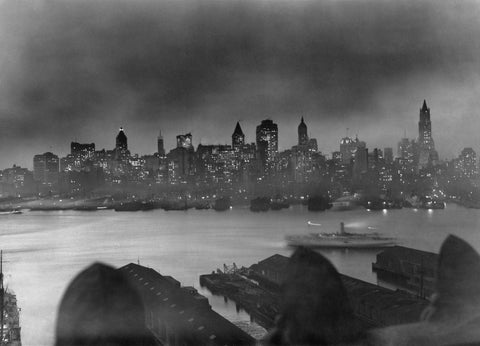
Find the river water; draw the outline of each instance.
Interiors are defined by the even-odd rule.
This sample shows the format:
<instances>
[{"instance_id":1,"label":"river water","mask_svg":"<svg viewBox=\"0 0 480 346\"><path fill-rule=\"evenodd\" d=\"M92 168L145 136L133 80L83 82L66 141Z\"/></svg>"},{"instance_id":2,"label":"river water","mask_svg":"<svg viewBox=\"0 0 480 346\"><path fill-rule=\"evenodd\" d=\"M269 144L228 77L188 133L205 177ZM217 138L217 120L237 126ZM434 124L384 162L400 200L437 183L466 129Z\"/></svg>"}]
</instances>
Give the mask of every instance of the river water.
<instances>
[{"instance_id":1,"label":"river water","mask_svg":"<svg viewBox=\"0 0 480 346\"><path fill-rule=\"evenodd\" d=\"M348 232L377 232L396 237L401 245L437 253L442 242L450 232L467 240L475 249L480 250L480 210L468 209L450 204L443 210L423 210L407 209L370 212L363 209L341 212L330 211L318 213L308 212L305 207L295 206L286 210L263 213L252 213L246 208L236 207L226 212L207 210L170 211L156 210L145 212L116 212L109 210L93 212L67 211L34 212L27 211L19 215L0 216L0 247L4 252L4 269L6 285L17 294L18 304L22 310L20 315L23 345L41 346L53 344L56 311L63 293L70 280L83 268L95 261L101 261L119 267L133 262L150 267L165 275L172 275L185 286L193 286L199 289L199 275L235 262L239 266L248 266L276 253L288 255L292 252L284 243L284 235L338 230L340 221L344 221ZM371 264L375 259L376 251L329 250L323 252L333 263L340 272L375 284L376 279L371 270ZM237 324L248 324L248 316L243 312L237 315L233 304L225 301L220 297L211 297L208 292L201 290L201 294L208 295L213 308ZM308 226L307 221L322 224L321 228Z\"/></svg>"}]
</instances>

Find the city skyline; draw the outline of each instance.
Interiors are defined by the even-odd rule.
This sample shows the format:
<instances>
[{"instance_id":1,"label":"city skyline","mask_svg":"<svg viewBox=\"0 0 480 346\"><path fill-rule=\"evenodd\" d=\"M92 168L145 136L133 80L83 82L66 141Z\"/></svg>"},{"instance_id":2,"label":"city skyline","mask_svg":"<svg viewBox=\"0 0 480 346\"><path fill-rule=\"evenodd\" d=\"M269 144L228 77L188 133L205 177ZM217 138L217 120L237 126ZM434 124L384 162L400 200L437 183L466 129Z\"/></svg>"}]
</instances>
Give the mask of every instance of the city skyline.
<instances>
[{"instance_id":1,"label":"city skyline","mask_svg":"<svg viewBox=\"0 0 480 346\"><path fill-rule=\"evenodd\" d=\"M405 130L408 138L417 139L418 111L424 98L430 107L436 148L442 158L456 157L465 146L480 150L479 126L480 46L471 39L480 35L480 4L473 2L454 3L429 1L291 2L165 2L143 1L132 6L132 1L26 2L0 1L0 121L0 167L10 167L14 164L30 167L33 155L50 150L64 157L72 140L83 143L95 142L98 148L113 148L112 137L121 125L127 130L132 153L152 153L156 151L156 139L161 129L166 149L174 148L176 134L192 132L195 146L200 143L229 144L232 129L239 120L248 142L255 142L255 128L262 119L270 118L279 125L279 150L291 148L297 141L296 128L301 117L308 123L309 136L317 138L319 149L326 154L338 149L338 144L348 127L350 137L356 134L371 147L395 147Z\"/></svg>"},{"instance_id":2,"label":"city skyline","mask_svg":"<svg viewBox=\"0 0 480 346\"><path fill-rule=\"evenodd\" d=\"M46 153L52 153L61 157L67 156L71 151L71 144L89 145L88 143L94 144L96 150L114 150L118 145L118 136L125 136L125 132L130 133L123 126L119 126L118 128L112 131L112 136L104 136L113 144L105 147L99 146L95 140L87 141L79 141L77 138L69 140L65 145L67 148L64 152L56 151L51 147L47 150L43 151L37 151L24 166L17 163L18 160L0 169L10 168L14 165L31 169L33 168L32 159L35 155ZM354 133L348 128L344 128L344 134L339 137L336 143L330 143L327 145L333 149L327 152L318 147L318 152L330 158L334 152L339 152L344 139L348 137L352 139L356 137L360 138L366 145L367 149L372 150L377 148L382 150L386 148L390 148L394 150L394 156L397 157L397 153L396 149L399 142L405 138L418 142L419 138L419 131L417 128L417 135L409 136L404 129L404 134L408 137L400 136L397 141L385 146L375 146L370 144L367 138L361 137L358 133ZM207 142L197 141L195 137L191 134L196 131L190 131L187 135L179 134L185 132L179 131L176 133L169 133L164 137L162 129L160 129L164 149L165 153L178 147L178 143L179 137L190 136L190 140L194 150L200 145L232 145L232 135L224 134L223 136L227 138L224 142L219 141ZM316 140L316 136L311 132L309 123L302 116L294 129L296 138L293 141L292 145L288 147L278 147L277 152L281 152L291 149L298 144L298 125L306 125L307 129L307 136ZM158 152L158 130L157 136L148 140L152 142L151 151L145 152L137 152L129 146L129 151L133 155L150 155ZM266 121L273 121L275 124L275 120L270 117L262 120L254 126L246 126L238 121L231 132L233 135L237 130L237 126L241 126L242 132L244 127L256 129ZM244 131L245 143L252 143L257 144L256 134L249 134ZM427 105L426 100L423 100L422 107L420 107L420 120L424 109ZM471 147L461 145L461 151L457 154L453 154L453 158L458 156L463 149ZM173 138L172 143L165 142L165 137L169 138ZM128 135L129 142L135 142L129 133ZM440 154L440 160L447 160L451 157L442 157ZM281 142L281 134L276 141ZM278 133L283 132L279 128ZM432 130L430 135L435 134ZM122 140L126 141L126 137Z\"/></svg>"}]
</instances>

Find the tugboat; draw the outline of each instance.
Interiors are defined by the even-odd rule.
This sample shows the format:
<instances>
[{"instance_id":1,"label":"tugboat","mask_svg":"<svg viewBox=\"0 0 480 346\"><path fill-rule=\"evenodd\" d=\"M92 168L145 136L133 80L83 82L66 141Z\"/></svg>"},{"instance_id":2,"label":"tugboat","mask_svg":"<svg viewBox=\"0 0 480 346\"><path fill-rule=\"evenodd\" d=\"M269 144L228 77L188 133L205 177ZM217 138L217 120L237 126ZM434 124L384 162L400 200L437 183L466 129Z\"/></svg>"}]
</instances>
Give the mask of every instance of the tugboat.
<instances>
[{"instance_id":1,"label":"tugboat","mask_svg":"<svg viewBox=\"0 0 480 346\"><path fill-rule=\"evenodd\" d=\"M382 248L396 245L394 238L381 237L378 233L349 233L345 231L345 227L343 221L340 224L340 232L332 233L314 233L307 235L298 235L286 236L287 245L296 247L301 246L315 248L355 248L359 249L376 248Z\"/></svg>"}]
</instances>

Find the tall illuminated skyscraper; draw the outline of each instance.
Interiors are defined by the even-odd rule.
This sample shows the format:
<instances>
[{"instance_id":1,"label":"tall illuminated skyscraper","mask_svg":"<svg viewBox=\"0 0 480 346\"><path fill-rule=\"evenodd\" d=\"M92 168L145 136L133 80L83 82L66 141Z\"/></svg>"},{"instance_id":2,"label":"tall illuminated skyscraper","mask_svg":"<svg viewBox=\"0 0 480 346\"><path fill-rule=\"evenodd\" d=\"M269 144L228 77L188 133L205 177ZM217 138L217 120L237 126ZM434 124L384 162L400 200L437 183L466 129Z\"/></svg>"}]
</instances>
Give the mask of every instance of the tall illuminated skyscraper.
<instances>
[{"instance_id":1,"label":"tall illuminated skyscraper","mask_svg":"<svg viewBox=\"0 0 480 346\"><path fill-rule=\"evenodd\" d=\"M432 136L432 129L430 115L430 108L428 108L425 99L422 107L420 110L420 117L418 125L419 130L418 143L418 147L419 167L421 168L426 166L430 163L435 163L438 159L438 154L437 154Z\"/></svg>"},{"instance_id":2,"label":"tall illuminated skyscraper","mask_svg":"<svg viewBox=\"0 0 480 346\"><path fill-rule=\"evenodd\" d=\"M262 121L260 125L257 126L256 131L256 140L257 148L259 155L261 161L264 167L265 171L273 171L275 163L275 159L278 153L278 126L271 119L267 119Z\"/></svg>"},{"instance_id":3,"label":"tall illuminated skyscraper","mask_svg":"<svg viewBox=\"0 0 480 346\"><path fill-rule=\"evenodd\" d=\"M119 132L116 137L116 147L114 147L118 150L124 151L128 150L127 139L127 138L122 127L120 127Z\"/></svg>"},{"instance_id":4,"label":"tall illuminated skyscraper","mask_svg":"<svg viewBox=\"0 0 480 346\"><path fill-rule=\"evenodd\" d=\"M164 140L162 135L160 131L159 134L157 138L157 152L159 156L164 156L165 154L164 144Z\"/></svg>"},{"instance_id":5,"label":"tall illuminated skyscraper","mask_svg":"<svg viewBox=\"0 0 480 346\"><path fill-rule=\"evenodd\" d=\"M305 146L307 145L309 140L307 132L307 126L304 121L304 119L302 116L301 121L298 127L298 145L301 146Z\"/></svg>"},{"instance_id":6,"label":"tall illuminated skyscraper","mask_svg":"<svg viewBox=\"0 0 480 346\"><path fill-rule=\"evenodd\" d=\"M120 127L119 132L116 137L115 156L116 160L123 160L127 158L128 154L127 136L125 134L122 127Z\"/></svg>"},{"instance_id":7,"label":"tall illuminated skyscraper","mask_svg":"<svg viewBox=\"0 0 480 346\"><path fill-rule=\"evenodd\" d=\"M34 156L33 161L34 173L33 171L34 179L43 183L52 184L58 183L59 167L59 160L58 156L50 152L45 152L47 153L36 155Z\"/></svg>"}]
</instances>

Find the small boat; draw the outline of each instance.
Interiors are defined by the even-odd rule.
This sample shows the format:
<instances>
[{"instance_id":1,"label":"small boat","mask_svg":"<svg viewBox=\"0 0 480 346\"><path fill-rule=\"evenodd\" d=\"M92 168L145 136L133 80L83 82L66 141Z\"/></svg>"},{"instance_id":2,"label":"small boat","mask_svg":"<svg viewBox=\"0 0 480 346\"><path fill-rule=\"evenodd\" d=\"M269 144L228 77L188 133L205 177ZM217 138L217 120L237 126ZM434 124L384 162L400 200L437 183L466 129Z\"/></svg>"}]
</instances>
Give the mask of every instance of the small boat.
<instances>
[{"instance_id":1,"label":"small boat","mask_svg":"<svg viewBox=\"0 0 480 346\"><path fill-rule=\"evenodd\" d=\"M345 231L344 224L342 221L340 224L340 232L332 233L314 233L307 235L297 235L287 236L286 240L289 246L294 246L296 247L301 246L315 248L355 248L359 249L376 248L382 248L396 245L394 238L383 237L377 233L349 233Z\"/></svg>"},{"instance_id":2,"label":"small boat","mask_svg":"<svg viewBox=\"0 0 480 346\"><path fill-rule=\"evenodd\" d=\"M309 226L313 226L320 227L321 225L322 224L311 222L312 221L307 221L307 223Z\"/></svg>"},{"instance_id":3,"label":"small boat","mask_svg":"<svg viewBox=\"0 0 480 346\"><path fill-rule=\"evenodd\" d=\"M9 215L22 214L22 211L18 210L12 210L8 211L2 211L1 210L0 215Z\"/></svg>"}]
</instances>

